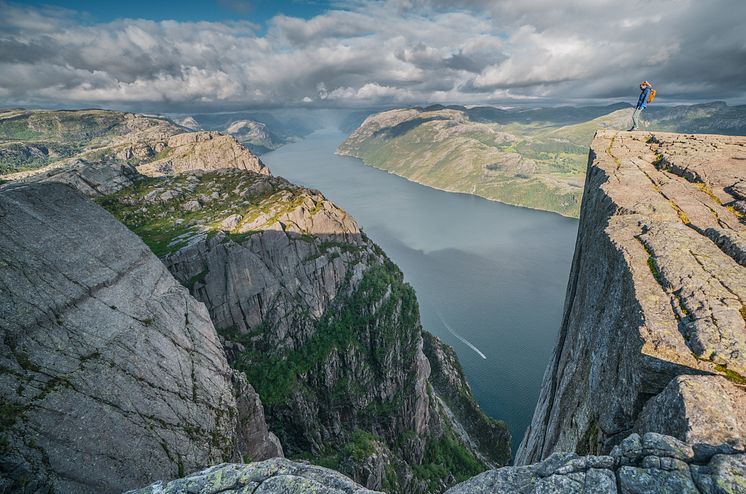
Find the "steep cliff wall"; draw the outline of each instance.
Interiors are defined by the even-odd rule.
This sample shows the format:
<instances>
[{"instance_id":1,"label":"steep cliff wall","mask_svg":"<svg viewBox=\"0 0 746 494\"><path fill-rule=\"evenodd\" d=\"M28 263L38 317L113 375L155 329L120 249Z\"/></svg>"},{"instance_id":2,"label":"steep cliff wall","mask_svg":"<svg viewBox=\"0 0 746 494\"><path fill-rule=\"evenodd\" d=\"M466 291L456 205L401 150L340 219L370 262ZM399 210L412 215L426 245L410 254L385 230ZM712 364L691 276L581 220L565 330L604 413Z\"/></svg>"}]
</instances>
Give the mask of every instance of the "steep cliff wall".
<instances>
[{"instance_id":1,"label":"steep cliff wall","mask_svg":"<svg viewBox=\"0 0 746 494\"><path fill-rule=\"evenodd\" d=\"M509 461L509 434L504 425L487 419L473 400L452 351L434 338L428 339L428 358L423 352L423 337L415 294L394 264L360 230L354 220L315 191L295 186L283 179L234 169L216 172L145 179L99 201L135 231L159 254L176 278L207 306L234 367L243 371L262 397L271 429L278 434L287 453L339 469L368 486L398 492L438 491L458 479L463 479L491 465L500 465ZM429 357L437 362L438 375L450 375L431 386Z\"/></svg>"},{"instance_id":2,"label":"steep cliff wall","mask_svg":"<svg viewBox=\"0 0 746 494\"><path fill-rule=\"evenodd\" d=\"M518 452L516 462L523 465L546 458L555 451L604 454L632 431L665 433L700 448L726 452L743 451L746 446L746 306L746 229L744 225L746 142L745 138L654 133L621 133L606 131L597 133L592 145L575 254L569 281L563 322L553 356L547 369L534 418Z\"/></svg>"},{"instance_id":3,"label":"steep cliff wall","mask_svg":"<svg viewBox=\"0 0 746 494\"><path fill-rule=\"evenodd\" d=\"M436 337L423 331L424 346L423 350L431 366L430 380L433 391L433 396L455 426L454 430L486 464L494 466L504 465L510 462L510 450L504 446L511 442L511 436L504 422L491 419L485 420L484 415L475 401L455 352L450 346L444 344Z\"/></svg>"},{"instance_id":4,"label":"steep cliff wall","mask_svg":"<svg viewBox=\"0 0 746 494\"><path fill-rule=\"evenodd\" d=\"M4 492L118 492L160 479L170 479L221 461L266 458L282 454L275 439L268 431L257 395L245 379L230 368L205 306L192 298L140 239L103 210L69 187L59 184L8 185L0 189L0 412L0 490Z\"/></svg>"}]
</instances>

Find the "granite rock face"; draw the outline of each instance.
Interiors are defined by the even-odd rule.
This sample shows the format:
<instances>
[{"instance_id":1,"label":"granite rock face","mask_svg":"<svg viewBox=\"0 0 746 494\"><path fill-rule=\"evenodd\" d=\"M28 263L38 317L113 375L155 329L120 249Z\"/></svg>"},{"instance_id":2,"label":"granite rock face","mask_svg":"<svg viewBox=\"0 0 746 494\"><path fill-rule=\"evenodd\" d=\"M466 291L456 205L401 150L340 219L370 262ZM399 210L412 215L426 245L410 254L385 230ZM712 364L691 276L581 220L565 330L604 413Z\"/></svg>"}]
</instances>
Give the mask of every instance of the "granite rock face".
<instances>
[{"instance_id":1,"label":"granite rock face","mask_svg":"<svg viewBox=\"0 0 746 494\"><path fill-rule=\"evenodd\" d=\"M695 446L708 444L716 444L725 451L746 451L746 393L720 376L701 376L683 375L671 380L664 390L646 403L635 424L635 429L640 432L653 431L676 436Z\"/></svg>"},{"instance_id":2,"label":"granite rock face","mask_svg":"<svg viewBox=\"0 0 746 494\"><path fill-rule=\"evenodd\" d=\"M614 448L609 455L593 456L579 456L574 453L554 453L543 461L525 466L506 467L483 473L448 490L446 494L646 494L670 493L683 494L733 494L746 492L746 453L712 454L695 458L695 454L691 447L672 437L648 432L642 438L636 434L630 435Z\"/></svg>"},{"instance_id":3,"label":"granite rock face","mask_svg":"<svg viewBox=\"0 0 746 494\"><path fill-rule=\"evenodd\" d=\"M269 429L266 421L263 404L258 394L247 381L243 373L233 370L231 377L233 388L233 393L236 399L236 414L238 419L235 429L235 443L238 454L238 458L244 461L258 461L270 458L283 457L283 449L279 440Z\"/></svg>"},{"instance_id":4,"label":"granite rock face","mask_svg":"<svg viewBox=\"0 0 746 494\"><path fill-rule=\"evenodd\" d=\"M578 236L559 339L545 377L534 418L518 452L516 462L524 465L547 457L557 451L604 454L631 431L666 433L694 445L707 444L719 451L744 451L744 399L746 379L746 270L744 266L746 242L743 208L746 150L746 139L737 137L601 131L593 140Z\"/></svg>"},{"instance_id":5,"label":"granite rock face","mask_svg":"<svg viewBox=\"0 0 746 494\"><path fill-rule=\"evenodd\" d=\"M230 368L205 306L192 298L141 240L107 213L65 184L19 184L0 187L0 347L0 398L2 402L0 489L6 492L118 492L160 479L170 479L221 461L281 454L264 424L261 407L251 403L252 389Z\"/></svg>"},{"instance_id":6,"label":"granite rock face","mask_svg":"<svg viewBox=\"0 0 746 494\"><path fill-rule=\"evenodd\" d=\"M159 482L144 488L128 492L127 494L179 494L188 492L194 494L241 494L245 493L260 494L294 494L307 493L330 494L381 494L367 489L335 471L326 468L299 463L280 458L276 458L259 463L245 464L221 464L181 479L168 482Z\"/></svg>"}]
</instances>

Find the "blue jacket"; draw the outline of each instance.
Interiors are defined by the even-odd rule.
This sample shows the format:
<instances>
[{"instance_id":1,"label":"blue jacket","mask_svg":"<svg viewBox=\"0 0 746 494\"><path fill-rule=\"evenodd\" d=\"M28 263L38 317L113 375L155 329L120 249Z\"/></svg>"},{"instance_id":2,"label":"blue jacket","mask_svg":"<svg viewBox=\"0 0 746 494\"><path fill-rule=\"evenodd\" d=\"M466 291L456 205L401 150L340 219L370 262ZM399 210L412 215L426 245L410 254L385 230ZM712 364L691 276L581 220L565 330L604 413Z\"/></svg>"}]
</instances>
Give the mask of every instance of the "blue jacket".
<instances>
[{"instance_id":1,"label":"blue jacket","mask_svg":"<svg viewBox=\"0 0 746 494\"><path fill-rule=\"evenodd\" d=\"M647 86L641 93L636 108L638 109L642 109L646 108L647 104L647 99L651 90L651 86Z\"/></svg>"}]
</instances>

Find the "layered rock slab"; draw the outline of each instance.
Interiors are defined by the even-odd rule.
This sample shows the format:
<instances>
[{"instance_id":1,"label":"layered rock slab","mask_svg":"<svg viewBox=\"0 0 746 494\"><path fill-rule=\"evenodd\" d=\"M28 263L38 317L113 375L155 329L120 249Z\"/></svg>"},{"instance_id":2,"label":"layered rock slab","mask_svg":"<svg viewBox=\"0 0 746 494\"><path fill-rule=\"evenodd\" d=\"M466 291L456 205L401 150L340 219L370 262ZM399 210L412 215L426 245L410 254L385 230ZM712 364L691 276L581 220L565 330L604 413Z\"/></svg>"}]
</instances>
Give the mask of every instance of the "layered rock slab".
<instances>
[{"instance_id":1,"label":"layered rock slab","mask_svg":"<svg viewBox=\"0 0 746 494\"><path fill-rule=\"evenodd\" d=\"M231 371L205 306L193 299L140 240L102 209L65 184L10 185L0 190L0 328L2 335L0 358L0 395L3 413L0 483L6 491L41 492L117 492L160 479L174 478L197 469L259 451L246 445L259 439L272 442L261 423L238 438L237 427L264 419L248 404L237 406L234 388L245 392L240 401L245 404L250 387Z\"/></svg>"},{"instance_id":2,"label":"layered rock slab","mask_svg":"<svg viewBox=\"0 0 746 494\"><path fill-rule=\"evenodd\" d=\"M737 413L725 427L716 406L706 406L691 393L671 391L677 398L656 397L678 376L684 376L702 392L726 397L739 408L746 383L746 309L746 271L741 253L746 226L738 209L739 191L746 171L741 163L746 157L746 139L721 136L691 136L661 133L620 133L604 131L597 134L592 145L577 242L569 283L562 326L552 360L548 366L534 418L517 454L517 462L524 464L539 460L556 451L607 452L630 430L660 430L684 440L698 441L720 439L724 448L743 448L743 417ZM678 421L661 422L650 418L668 413L678 416ZM657 412L640 415L644 407ZM676 402L682 405L675 409L665 404Z\"/></svg>"},{"instance_id":3,"label":"layered rock slab","mask_svg":"<svg viewBox=\"0 0 746 494\"><path fill-rule=\"evenodd\" d=\"M130 491L126 494L179 494L188 492L195 494L238 494L251 492L253 494L311 493L326 494L382 494L378 492L369 490L333 470L278 458L251 464L221 464L181 479L168 482L159 482L141 489Z\"/></svg>"}]
</instances>

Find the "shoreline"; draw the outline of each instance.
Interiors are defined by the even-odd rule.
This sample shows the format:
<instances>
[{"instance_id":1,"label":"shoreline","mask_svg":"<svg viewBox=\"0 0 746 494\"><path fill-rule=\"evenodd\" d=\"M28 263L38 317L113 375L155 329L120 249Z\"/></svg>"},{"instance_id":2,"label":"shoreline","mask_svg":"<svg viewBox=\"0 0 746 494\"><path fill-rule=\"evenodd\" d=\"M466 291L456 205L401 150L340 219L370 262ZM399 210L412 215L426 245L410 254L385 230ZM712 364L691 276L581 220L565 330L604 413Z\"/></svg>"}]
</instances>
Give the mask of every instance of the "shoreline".
<instances>
[{"instance_id":1,"label":"shoreline","mask_svg":"<svg viewBox=\"0 0 746 494\"><path fill-rule=\"evenodd\" d=\"M449 189L427 184L413 179L395 172L369 164L362 159L356 156L335 150L334 154L338 156L343 156L357 159L366 166L379 170L404 179L410 182L437 190L450 193L467 195L484 199L489 201L520 208L549 213L556 214L564 218L579 220L579 216L571 216L555 211L543 209L522 204L516 204L484 196L479 194L456 190Z\"/></svg>"}]
</instances>

